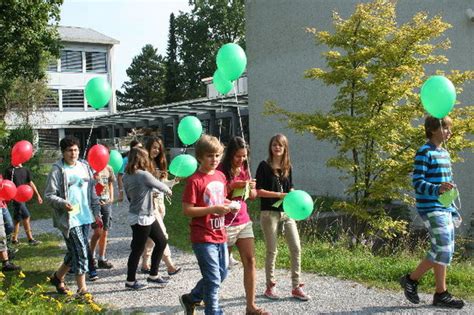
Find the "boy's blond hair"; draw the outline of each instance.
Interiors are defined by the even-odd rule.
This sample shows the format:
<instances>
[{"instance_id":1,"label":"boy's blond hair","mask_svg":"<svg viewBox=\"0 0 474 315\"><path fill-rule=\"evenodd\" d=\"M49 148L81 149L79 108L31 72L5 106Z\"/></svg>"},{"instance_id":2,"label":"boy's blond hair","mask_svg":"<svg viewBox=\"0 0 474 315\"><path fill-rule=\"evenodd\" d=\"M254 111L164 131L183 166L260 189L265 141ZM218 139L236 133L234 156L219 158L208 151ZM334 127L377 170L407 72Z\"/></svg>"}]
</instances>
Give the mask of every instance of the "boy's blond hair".
<instances>
[{"instance_id":1,"label":"boy's blond hair","mask_svg":"<svg viewBox=\"0 0 474 315\"><path fill-rule=\"evenodd\" d=\"M197 159L199 160L203 158L206 154L213 153L222 153L223 151L223 146L220 142L216 137L205 134L203 134L196 144L195 147L195 154Z\"/></svg>"}]
</instances>

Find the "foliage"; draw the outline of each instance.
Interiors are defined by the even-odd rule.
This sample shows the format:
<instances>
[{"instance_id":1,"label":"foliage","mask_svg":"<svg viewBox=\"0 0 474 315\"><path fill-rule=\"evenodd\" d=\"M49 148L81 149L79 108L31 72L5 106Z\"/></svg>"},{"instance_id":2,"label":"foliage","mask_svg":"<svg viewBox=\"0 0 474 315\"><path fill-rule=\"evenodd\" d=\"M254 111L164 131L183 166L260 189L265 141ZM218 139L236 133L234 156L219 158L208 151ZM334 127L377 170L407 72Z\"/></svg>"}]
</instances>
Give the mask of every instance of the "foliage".
<instances>
[{"instance_id":1,"label":"foliage","mask_svg":"<svg viewBox=\"0 0 474 315\"><path fill-rule=\"evenodd\" d=\"M177 50L178 48L176 38L175 16L171 12L169 23L169 29L168 42L166 62L165 95L164 99L165 103L169 103L178 101L183 100L183 93L180 88L180 67L179 63L177 59Z\"/></svg>"},{"instance_id":2,"label":"foliage","mask_svg":"<svg viewBox=\"0 0 474 315\"><path fill-rule=\"evenodd\" d=\"M201 80L212 75L216 69L215 60L215 55L219 47L226 43L235 42L244 47L245 26L244 9L244 0L238 0L224 1L216 0L191 0L189 2L193 7L190 13L181 13L176 18L176 39L178 46L178 55L181 67L181 81L183 85L181 89L185 93L182 98L189 99L205 95L205 86Z\"/></svg>"},{"instance_id":3,"label":"foliage","mask_svg":"<svg viewBox=\"0 0 474 315\"><path fill-rule=\"evenodd\" d=\"M22 123L29 125L30 123L31 114L40 115L42 114L42 108L46 107L45 101L47 96L51 93L47 86L46 78L39 79L32 81L24 77L20 77L13 81L10 89L4 99L5 109L13 111L18 117Z\"/></svg>"},{"instance_id":4,"label":"foliage","mask_svg":"<svg viewBox=\"0 0 474 315\"><path fill-rule=\"evenodd\" d=\"M81 314L90 313L104 313L105 311L102 306L95 303L90 298L83 301L76 300L73 296L62 296L51 292L52 287L48 282L47 275L51 275L54 267L61 263L65 251L59 247L60 243L57 236L49 235L40 235L39 238L43 241L40 245L32 247L33 246L22 247L18 253L15 263L23 267L23 272L15 273L0 273L0 308L3 314L15 314L36 313L40 314L77 313Z\"/></svg>"},{"instance_id":5,"label":"foliage","mask_svg":"<svg viewBox=\"0 0 474 315\"><path fill-rule=\"evenodd\" d=\"M35 143L34 138L34 131L32 125L24 125L15 129L9 130L9 135L0 139L0 156L3 160L0 165L2 172L11 165L11 149L15 143L21 140L26 140L33 144ZM40 167L40 156L41 152L37 150L31 159L22 165L32 170L30 171L36 172Z\"/></svg>"},{"instance_id":6,"label":"foliage","mask_svg":"<svg viewBox=\"0 0 474 315\"><path fill-rule=\"evenodd\" d=\"M56 27L60 18L60 10L63 0L38 0L34 1L12 0L2 0L0 4L0 110L2 117L5 113L5 109L4 98L14 81L18 78L25 78L26 81L32 82L45 77L45 66L50 57L59 57L60 42L59 41L59 35Z\"/></svg>"},{"instance_id":7,"label":"foliage","mask_svg":"<svg viewBox=\"0 0 474 315\"><path fill-rule=\"evenodd\" d=\"M162 56L157 53L157 49L148 43L142 49L141 53L133 59L132 63L126 72L130 80L123 83L124 92L118 92L117 94L120 100L119 110L128 110L159 105L163 103L165 93L164 89L165 75L165 62Z\"/></svg>"},{"instance_id":8,"label":"foliage","mask_svg":"<svg viewBox=\"0 0 474 315\"><path fill-rule=\"evenodd\" d=\"M400 201L406 204L414 204L413 197L408 193L412 190L409 175L416 150L425 142L422 126L413 125L423 117L423 111L418 95L418 89L427 78L424 65L447 64L447 58L435 51L450 48L450 42L441 36L451 26L439 16L429 17L427 13L421 12L415 14L409 22L398 26L396 20L395 5L392 1L376 0L369 3L359 3L350 17L344 19L335 11L333 15L334 32L308 30L315 35L316 43L328 46L330 50L324 53L327 69L313 68L305 71L305 77L314 80L322 80L326 85L338 87L337 95L330 111L326 113L319 110L313 113L294 113L279 107L272 100L266 103L266 114L276 114L298 133L310 133L317 139L331 142L337 147L337 155L327 161L327 165L344 172L343 178L348 184L346 190L349 200L338 202L337 206L369 224L369 232L386 237L393 237L397 231L403 231L405 222L387 217L382 206L391 201ZM454 161L460 161L459 151L473 147L473 143L466 138L466 134L472 132L474 106L456 107L450 115L454 120L453 135L447 146ZM453 70L445 75L456 85L458 94L462 92L462 82L474 79L474 72ZM324 104L316 104L320 109Z\"/></svg>"}]
</instances>

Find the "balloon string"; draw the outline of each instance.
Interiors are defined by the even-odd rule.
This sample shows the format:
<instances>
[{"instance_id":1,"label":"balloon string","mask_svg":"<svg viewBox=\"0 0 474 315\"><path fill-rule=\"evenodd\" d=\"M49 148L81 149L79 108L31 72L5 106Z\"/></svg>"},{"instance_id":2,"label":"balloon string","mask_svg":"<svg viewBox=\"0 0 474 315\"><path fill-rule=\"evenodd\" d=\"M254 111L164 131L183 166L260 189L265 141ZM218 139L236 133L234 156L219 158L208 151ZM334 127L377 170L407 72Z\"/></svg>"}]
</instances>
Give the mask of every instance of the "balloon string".
<instances>
[{"instance_id":1,"label":"balloon string","mask_svg":"<svg viewBox=\"0 0 474 315\"><path fill-rule=\"evenodd\" d=\"M240 107L238 105L237 107L237 112L239 120L240 129L241 133L241 135L244 141L245 141L245 138L243 129L243 125L240 111ZM238 99L237 93L237 89L236 87L237 83L235 81L234 84L234 91L235 101L237 105L239 104Z\"/></svg>"},{"instance_id":2,"label":"balloon string","mask_svg":"<svg viewBox=\"0 0 474 315\"><path fill-rule=\"evenodd\" d=\"M445 139L445 133L444 131L442 119L439 119L441 132L442 134L442 141L444 149L449 153L447 146L447 142ZM456 188L458 191L457 199L459 203L459 206L457 206L455 201L453 201L453 204L456 209L457 210L459 215L462 215L458 212L460 212L462 206L461 201L459 189ZM454 182L454 174L452 168L451 169L451 180L453 184Z\"/></svg>"},{"instance_id":3,"label":"balloon string","mask_svg":"<svg viewBox=\"0 0 474 315\"><path fill-rule=\"evenodd\" d=\"M87 139L85 148L83 156L83 159L87 158L86 157L87 150L88 148L92 133L93 130L96 117L95 115L93 118L93 119L89 134L89 135Z\"/></svg>"}]
</instances>

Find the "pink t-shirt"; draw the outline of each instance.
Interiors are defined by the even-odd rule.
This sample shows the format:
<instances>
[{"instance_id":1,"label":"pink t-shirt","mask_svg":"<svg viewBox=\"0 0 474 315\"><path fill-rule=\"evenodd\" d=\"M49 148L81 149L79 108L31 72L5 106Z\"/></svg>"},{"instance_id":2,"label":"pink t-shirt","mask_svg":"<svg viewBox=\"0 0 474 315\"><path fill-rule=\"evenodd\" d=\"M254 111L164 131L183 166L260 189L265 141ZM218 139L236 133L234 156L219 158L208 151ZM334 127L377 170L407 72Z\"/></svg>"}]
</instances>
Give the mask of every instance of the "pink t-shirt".
<instances>
[{"instance_id":1,"label":"pink t-shirt","mask_svg":"<svg viewBox=\"0 0 474 315\"><path fill-rule=\"evenodd\" d=\"M225 223L227 227L230 223L230 226L236 226L247 223L251 221L249 214L248 215L247 205L243 198L241 197L232 198L233 190L232 192L229 188L227 198L231 200L235 200L240 201L241 207L239 211L236 215L230 212L225 217ZM233 181L246 181L251 179L250 175L248 171L241 168L240 173L232 179L227 179L227 188ZM223 172L223 167L220 163L217 169ZM235 220L234 218L235 215Z\"/></svg>"},{"instance_id":2,"label":"pink t-shirt","mask_svg":"<svg viewBox=\"0 0 474 315\"><path fill-rule=\"evenodd\" d=\"M226 181L223 173L216 170L214 174L210 175L198 171L188 178L183 194L182 201L198 207L204 207L224 204L226 193ZM227 236L224 223L224 216L213 214L209 214L204 216L192 218L190 225L191 231L191 243L223 243L227 242Z\"/></svg>"}]
</instances>

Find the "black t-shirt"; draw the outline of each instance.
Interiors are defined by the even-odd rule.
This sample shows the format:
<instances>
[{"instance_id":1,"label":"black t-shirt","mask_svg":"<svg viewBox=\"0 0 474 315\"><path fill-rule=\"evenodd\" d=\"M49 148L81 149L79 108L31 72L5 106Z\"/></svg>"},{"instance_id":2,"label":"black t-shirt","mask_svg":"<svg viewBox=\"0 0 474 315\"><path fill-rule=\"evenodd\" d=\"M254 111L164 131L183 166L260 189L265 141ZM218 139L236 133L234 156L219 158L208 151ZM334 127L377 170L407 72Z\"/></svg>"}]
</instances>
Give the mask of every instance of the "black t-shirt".
<instances>
[{"instance_id":1,"label":"black t-shirt","mask_svg":"<svg viewBox=\"0 0 474 315\"><path fill-rule=\"evenodd\" d=\"M257 169L256 176L256 189L263 189L269 191L282 192L287 193L293 188L292 175L292 170L290 169L288 177L281 176L281 170L277 170L279 175L276 175L270 165L265 161L261 161ZM273 207L273 204L279 200L278 198L260 198L260 206L261 210L282 211L284 210L281 204L278 208Z\"/></svg>"},{"instance_id":2,"label":"black t-shirt","mask_svg":"<svg viewBox=\"0 0 474 315\"><path fill-rule=\"evenodd\" d=\"M28 168L22 167L13 167L11 166L5 170L3 177L5 179L11 180L17 187L20 185L27 184L31 182L31 173Z\"/></svg>"}]
</instances>

